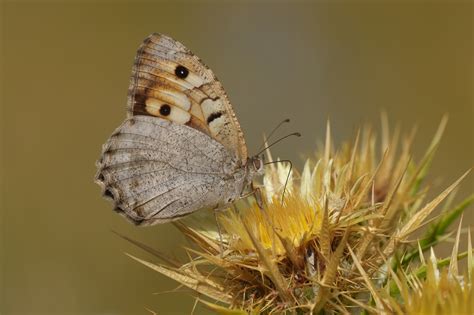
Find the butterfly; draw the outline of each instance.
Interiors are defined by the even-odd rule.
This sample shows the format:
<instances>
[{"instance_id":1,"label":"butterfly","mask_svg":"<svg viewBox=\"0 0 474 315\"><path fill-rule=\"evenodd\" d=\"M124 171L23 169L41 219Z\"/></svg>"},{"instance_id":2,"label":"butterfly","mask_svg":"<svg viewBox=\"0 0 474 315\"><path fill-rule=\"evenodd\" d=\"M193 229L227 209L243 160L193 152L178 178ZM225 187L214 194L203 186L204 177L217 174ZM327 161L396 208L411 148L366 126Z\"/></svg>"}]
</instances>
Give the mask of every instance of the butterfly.
<instances>
[{"instance_id":1,"label":"butterfly","mask_svg":"<svg viewBox=\"0 0 474 315\"><path fill-rule=\"evenodd\" d=\"M103 146L101 158L97 162L98 169L95 180L101 187L104 196L113 201L115 210L138 225L151 225L176 220L204 208L222 209L243 196L255 176L263 174L263 159L257 156L249 158L243 133L224 89L212 71L195 55L181 43L163 34L154 33L147 37L137 51L130 80L127 103L127 118L113 133Z\"/></svg>"}]
</instances>

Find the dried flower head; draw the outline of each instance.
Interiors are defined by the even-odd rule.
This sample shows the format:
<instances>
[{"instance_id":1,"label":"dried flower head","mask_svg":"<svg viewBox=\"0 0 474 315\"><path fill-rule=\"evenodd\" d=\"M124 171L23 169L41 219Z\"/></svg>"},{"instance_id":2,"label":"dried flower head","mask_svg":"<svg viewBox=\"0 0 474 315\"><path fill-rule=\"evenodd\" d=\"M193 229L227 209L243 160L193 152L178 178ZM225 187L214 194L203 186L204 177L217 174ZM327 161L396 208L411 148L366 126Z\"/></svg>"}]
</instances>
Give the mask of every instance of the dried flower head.
<instances>
[{"instance_id":1,"label":"dried flower head","mask_svg":"<svg viewBox=\"0 0 474 315\"><path fill-rule=\"evenodd\" d=\"M414 132L402 137L398 128L390 136L386 117L383 116L381 144L377 144L375 132L368 127L359 132L352 143L346 143L336 150L331 139L329 123L324 147L306 162L301 173L292 170L287 163L268 164L259 194L264 204L261 208L253 197L240 201L231 209L217 214L221 232L196 227L183 221L175 224L194 246L187 249L190 261L181 265L141 244L134 242L158 256L165 263L155 264L132 257L168 277L212 300L200 299L206 306L221 314L317 313L321 311L351 313L365 311L372 313L417 313L424 298L412 299L414 293L422 297L430 296L424 281L437 269L421 260L419 253L428 250L446 238L447 228L473 200L472 196L456 207L451 206L452 198L447 198L467 173L425 205L424 200L428 191L424 183L430 163L437 148L446 123L444 118L427 151L419 162L415 162L410 155ZM448 281L449 273L441 273L438 287L448 282L458 288L460 303L465 294L472 295L472 289L461 291L461 282ZM428 218L435 208L447 199L445 209L426 227ZM425 228L425 234L418 243L411 241L410 236L421 227ZM414 272L424 265L429 269L423 277ZM267 152L268 159L272 160L271 154Z\"/></svg>"}]
</instances>

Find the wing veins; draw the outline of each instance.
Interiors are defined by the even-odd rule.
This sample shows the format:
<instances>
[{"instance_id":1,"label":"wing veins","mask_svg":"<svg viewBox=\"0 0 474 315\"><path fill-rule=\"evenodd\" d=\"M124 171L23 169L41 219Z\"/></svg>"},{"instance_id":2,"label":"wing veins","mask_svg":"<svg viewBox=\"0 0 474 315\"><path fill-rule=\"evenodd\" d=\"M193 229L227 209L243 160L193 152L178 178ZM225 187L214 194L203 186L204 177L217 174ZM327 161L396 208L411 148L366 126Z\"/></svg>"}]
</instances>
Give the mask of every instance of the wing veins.
<instances>
[{"instance_id":1,"label":"wing veins","mask_svg":"<svg viewBox=\"0 0 474 315\"><path fill-rule=\"evenodd\" d=\"M215 160L211 155L207 155L203 150L190 141L190 139L186 137L182 138L190 143L204 156L210 160L216 163L219 163L219 161ZM169 145L173 145L173 143L167 142L161 139L150 136L129 132L122 132L118 135L122 134L139 135L139 136L148 138L162 142ZM112 149L108 152L112 152L114 150L120 150L122 149L125 150L125 148L121 148L121 149ZM131 140L127 142L136 142L133 140ZM149 150L156 150L158 149L152 148ZM125 139L121 139L121 141L126 141ZM143 143L144 142L140 142L136 141L139 143ZM117 136L116 134L112 137ZM133 149L131 148L126 148L129 149ZM206 135L203 133L202 133L202 134Z\"/></svg>"},{"instance_id":2,"label":"wing veins","mask_svg":"<svg viewBox=\"0 0 474 315\"><path fill-rule=\"evenodd\" d=\"M138 202L134 204L130 203L130 206L134 209L142 206L154 200L159 197L176 189L180 188L184 186L184 184L189 184L190 182L194 183L194 181L188 181L186 182L178 185L172 188L157 195L151 197L147 200L137 205ZM169 179L164 182L159 183L150 187L145 190L141 191L140 194L142 194L148 192L152 189L156 188L158 186L163 185L180 177L183 174L179 174L178 176L173 177ZM127 201L129 201L131 197L127 197L129 198L123 200ZM205 183L209 183L213 181L205 181Z\"/></svg>"}]
</instances>

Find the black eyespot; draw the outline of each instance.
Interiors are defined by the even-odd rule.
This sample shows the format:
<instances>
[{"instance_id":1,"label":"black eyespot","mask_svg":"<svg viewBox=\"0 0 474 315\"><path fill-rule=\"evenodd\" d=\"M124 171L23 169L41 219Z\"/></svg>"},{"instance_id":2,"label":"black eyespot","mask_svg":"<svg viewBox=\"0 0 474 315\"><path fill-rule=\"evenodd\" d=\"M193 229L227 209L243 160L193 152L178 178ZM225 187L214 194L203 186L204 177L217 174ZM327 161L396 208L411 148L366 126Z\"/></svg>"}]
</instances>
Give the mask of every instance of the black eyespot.
<instances>
[{"instance_id":1,"label":"black eyespot","mask_svg":"<svg viewBox=\"0 0 474 315\"><path fill-rule=\"evenodd\" d=\"M160 108L160 114L164 116L168 116L170 114L171 110L171 109L170 105L166 104L163 104Z\"/></svg>"},{"instance_id":2,"label":"black eyespot","mask_svg":"<svg viewBox=\"0 0 474 315\"><path fill-rule=\"evenodd\" d=\"M176 76L182 79L184 79L188 76L189 72L189 71L186 67L179 65L178 65L175 70L175 72Z\"/></svg>"},{"instance_id":3,"label":"black eyespot","mask_svg":"<svg viewBox=\"0 0 474 315\"><path fill-rule=\"evenodd\" d=\"M107 188L104 192L104 195L110 198L114 199L114 196L112 192L108 189Z\"/></svg>"},{"instance_id":4,"label":"black eyespot","mask_svg":"<svg viewBox=\"0 0 474 315\"><path fill-rule=\"evenodd\" d=\"M124 211L121 207L117 205L113 210L119 213L124 212Z\"/></svg>"},{"instance_id":5,"label":"black eyespot","mask_svg":"<svg viewBox=\"0 0 474 315\"><path fill-rule=\"evenodd\" d=\"M218 118L222 116L222 112L214 112L209 115L207 119L207 123L208 125L213 121Z\"/></svg>"},{"instance_id":6,"label":"black eyespot","mask_svg":"<svg viewBox=\"0 0 474 315\"><path fill-rule=\"evenodd\" d=\"M98 176L98 180L102 182L105 180L104 176L101 172Z\"/></svg>"}]
</instances>

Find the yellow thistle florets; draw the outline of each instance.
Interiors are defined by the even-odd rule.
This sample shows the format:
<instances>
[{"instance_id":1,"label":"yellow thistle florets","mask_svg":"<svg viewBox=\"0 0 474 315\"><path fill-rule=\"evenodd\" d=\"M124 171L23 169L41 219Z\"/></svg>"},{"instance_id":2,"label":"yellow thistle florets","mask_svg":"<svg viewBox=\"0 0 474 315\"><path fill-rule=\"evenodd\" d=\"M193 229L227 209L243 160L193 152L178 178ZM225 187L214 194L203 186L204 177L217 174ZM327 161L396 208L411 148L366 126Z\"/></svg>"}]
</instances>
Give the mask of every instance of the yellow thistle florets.
<instances>
[{"instance_id":1,"label":"yellow thistle florets","mask_svg":"<svg viewBox=\"0 0 474 315\"><path fill-rule=\"evenodd\" d=\"M428 203L423 202L427 192L424 182L429 165L437 148L446 123L444 119L421 161L417 163L410 156L413 134L401 137L398 129L390 136L385 118L381 143L377 144L375 133L367 127L350 143L346 143L336 150L331 140L329 125L324 148L307 160L301 173L290 169L288 163L267 164L262 186L258 190L257 202L253 197L237 202L233 208L217 214L220 231L198 228L184 221L175 224L195 246L186 250L191 258L186 264L167 263L154 264L135 258L146 265L192 289L201 296L200 301L218 313L225 314L316 314L320 311L350 313L416 313L423 309L417 303L434 291L425 290L424 280L440 266L436 259L428 264L424 261L422 253L442 241L448 233L447 228L473 200L472 196L457 206L451 206L452 199L446 198L457 186L467 173ZM472 295L470 272L464 279L464 287L456 284L461 300L464 295ZM427 226L427 217L446 199L445 210ZM413 242L409 237L423 226L425 234L418 242ZM467 252L460 253L457 247L449 261L457 260L458 256L472 256L470 244ZM457 270L450 268L450 273L442 271L439 283L446 283L448 275L458 275ZM419 273L428 266L431 272ZM468 259L470 271L473 259ZM411 298L412 294L418 294L418 299ZM273 160L267 151L268 159Z\"/></svg>"}]
</instances>

